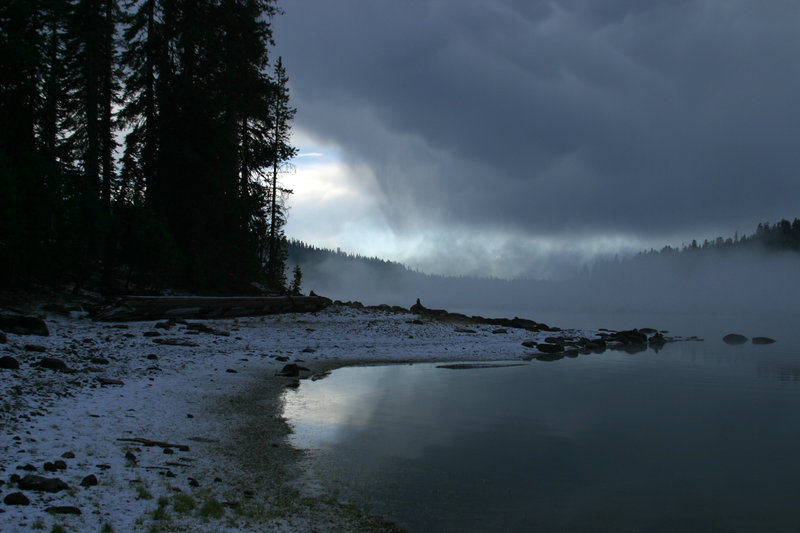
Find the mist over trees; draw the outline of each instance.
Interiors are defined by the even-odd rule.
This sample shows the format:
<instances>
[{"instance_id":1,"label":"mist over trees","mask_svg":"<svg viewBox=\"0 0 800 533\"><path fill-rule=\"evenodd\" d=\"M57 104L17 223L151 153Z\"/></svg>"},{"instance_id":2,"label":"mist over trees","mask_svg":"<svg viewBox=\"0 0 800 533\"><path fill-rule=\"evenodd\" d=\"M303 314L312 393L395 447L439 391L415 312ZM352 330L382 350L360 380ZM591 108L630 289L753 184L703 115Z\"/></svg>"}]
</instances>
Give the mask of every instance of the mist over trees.
<instances>
[{"instance_id":1,"label":"mist over trees","mask_svg":"<svg viewBox=\"0 0 800 533\"><path fill-rule=\"evenodd\" d=\"M702 311L717 312L794 310L800 300L800 285L796 281L800 260L797 238L800 234L800 221L790 222L784 220L774 224L760 224L754 234L694 242L679 248L666 247L659 251L652 250L627 257L598 261L565 280L516 279L508 280L491 278L434 276L414 271L398 263L352 255L340 251L326 250L295 241L289 243L289 263L302 266L304 287L335 299L358 300L366 304L387 304L408 307L419 297L428 307L442 307L463 313L505 316L515 315L547 321L563 312L585 312L602 317L609 312L652 311Z\"/></svg>"},{"instance_id":2,"label":"mist over trees","mask_svg":"<svg viewBox=\"0 0 800 533\"><path fill-rule=\"evenodd\" d=\"M295 150L289 143L289 127L295 111L289 106L288 77L280 59L269 56L273 43L271 20L280 12L274 0L6 0L0 7L0 227L0 284L13 287L42 282L88 284L101 280L106 289L119 289L120 283L234 289L256 279L279 291L286 289L285 192L278 177Z\"/></svg>"}]
</instances>

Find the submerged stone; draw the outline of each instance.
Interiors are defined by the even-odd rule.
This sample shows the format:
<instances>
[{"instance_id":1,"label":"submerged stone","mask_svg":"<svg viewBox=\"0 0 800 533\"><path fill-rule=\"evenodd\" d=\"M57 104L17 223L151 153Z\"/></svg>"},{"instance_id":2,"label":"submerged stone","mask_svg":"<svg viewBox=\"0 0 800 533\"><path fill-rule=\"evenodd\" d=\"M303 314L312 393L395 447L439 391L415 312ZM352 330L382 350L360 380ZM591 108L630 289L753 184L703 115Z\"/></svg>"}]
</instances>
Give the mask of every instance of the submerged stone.
<instances>
[{"instance_id":1,"label":"submerged stone","mask_svg":"<svg viewBox=\"0 0 800 533\"><path fill-rule=\"evenodd\" d=\"M754 337L752 338L752 342L753 344L762 345L771 344L776 342L776 340L768 337Z\"/></svg>"},{"instance_id":2,"label":"submerged stone","mask_svg":"<svg viewBox=\"0 0 800 533\"><path fill-rule=\"evenodd\" d=\"M730 345L740 345L746 343L748 339L746 336L738 334L733 333L723 336L723 342Z\"/></svg>"}]
</instances>

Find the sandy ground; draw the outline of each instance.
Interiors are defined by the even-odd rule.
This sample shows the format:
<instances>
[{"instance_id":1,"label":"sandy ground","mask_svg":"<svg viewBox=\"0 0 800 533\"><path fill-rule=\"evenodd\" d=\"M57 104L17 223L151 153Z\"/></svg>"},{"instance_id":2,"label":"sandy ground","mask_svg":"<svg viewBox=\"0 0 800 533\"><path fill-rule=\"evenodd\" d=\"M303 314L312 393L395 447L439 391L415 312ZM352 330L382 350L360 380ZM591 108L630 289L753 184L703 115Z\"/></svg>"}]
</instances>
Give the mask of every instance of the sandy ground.
<instances>
[{"instance_id":1,"label":"sandy ground","mask_svg":"<svg viewBox=\"0 0 800 533\"><path fill-rule=\"evenodd\" d=\"M429 361L518 360L531 353L520 343L548 336L508 327L505 334L488 325L461 327L405 314L335 305L316 313L204 321L192 320L165 329L155 321L112 324L92 322L84 312L74 311L68 316L47 313L34 306L24 311L45 318L50 336L8 334L6 344L0 344L0 356L11 356L19 362L19 370L0 370L0 484L0 531L7 531L139 531L392 531L394 526L329 497L309 496L295 482L301 453L288 445L289 426L281 417L281 396L288 386L297 385L298 379L275 375L289 362L309 368L302 378L317 377L334 368L351 364ZM52 493L20 488L18 478L33 475L63 480L69 488ZM59 359L69 368L65 372L38 366L44 356ZM4 503L16 492L24 495L29 505ZM98 485L89 485L85 478L94 475ZM184 345L162 344L166 338Z\"/></svg>"}]
</instances>

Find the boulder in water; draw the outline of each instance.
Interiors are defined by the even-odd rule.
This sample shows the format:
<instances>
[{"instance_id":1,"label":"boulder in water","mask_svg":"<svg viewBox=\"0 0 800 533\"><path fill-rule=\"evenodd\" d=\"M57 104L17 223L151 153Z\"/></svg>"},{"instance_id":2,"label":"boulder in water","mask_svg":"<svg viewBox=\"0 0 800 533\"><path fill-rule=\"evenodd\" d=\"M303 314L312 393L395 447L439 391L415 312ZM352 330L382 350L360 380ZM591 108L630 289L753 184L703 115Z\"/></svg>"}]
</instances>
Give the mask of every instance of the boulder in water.
<instances>
[{"instance_id":1,"label":"boulder in water","mask_svg":"<svg viewBox=\"0 0 800 533\"><path fill-rule=\"evenodd\" d=\"M748 339L746 336L739 334L732 333L724 336L722 341L730 345L740 345L746 343Z\"/></svg>"},{"instance_id":2,"label":"boulder in water","mask_svg":"<svg viewBox=\"0 0 800 533\"><path fill-rule=\"evenodd\" d=\"M753 337L751 342L754 344L761 345L771 344L776 342L776 340L768 337Z\"/></svg>"}]
</instances>

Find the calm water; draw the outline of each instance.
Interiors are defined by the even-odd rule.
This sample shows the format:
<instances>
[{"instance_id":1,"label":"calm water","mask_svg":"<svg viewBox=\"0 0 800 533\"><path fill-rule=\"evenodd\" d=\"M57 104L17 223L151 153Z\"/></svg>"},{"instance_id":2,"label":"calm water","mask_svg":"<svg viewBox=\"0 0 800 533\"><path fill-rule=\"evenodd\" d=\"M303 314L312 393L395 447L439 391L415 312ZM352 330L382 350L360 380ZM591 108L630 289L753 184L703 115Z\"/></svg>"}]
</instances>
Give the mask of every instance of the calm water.
<instances>
[{"instance_id":1,"label":"calm water","mask_svg":"<svg viewBox=\"0 0 800 533\"><path fill-rule=\"evenodd\" d=\"M295 429L294 444L310 450L306 466L308 479L339 495L414 531L798 531L800 485L800 352L788 329L776 345L764 346L727 346L716 337L701 342L670 344L658 353L649 350L635 355L614 352L506 368L449 371L430 364L345 368L318 382L303 382L299 390L285 393L285 414Z\"/></svg>"}]
</instances>

